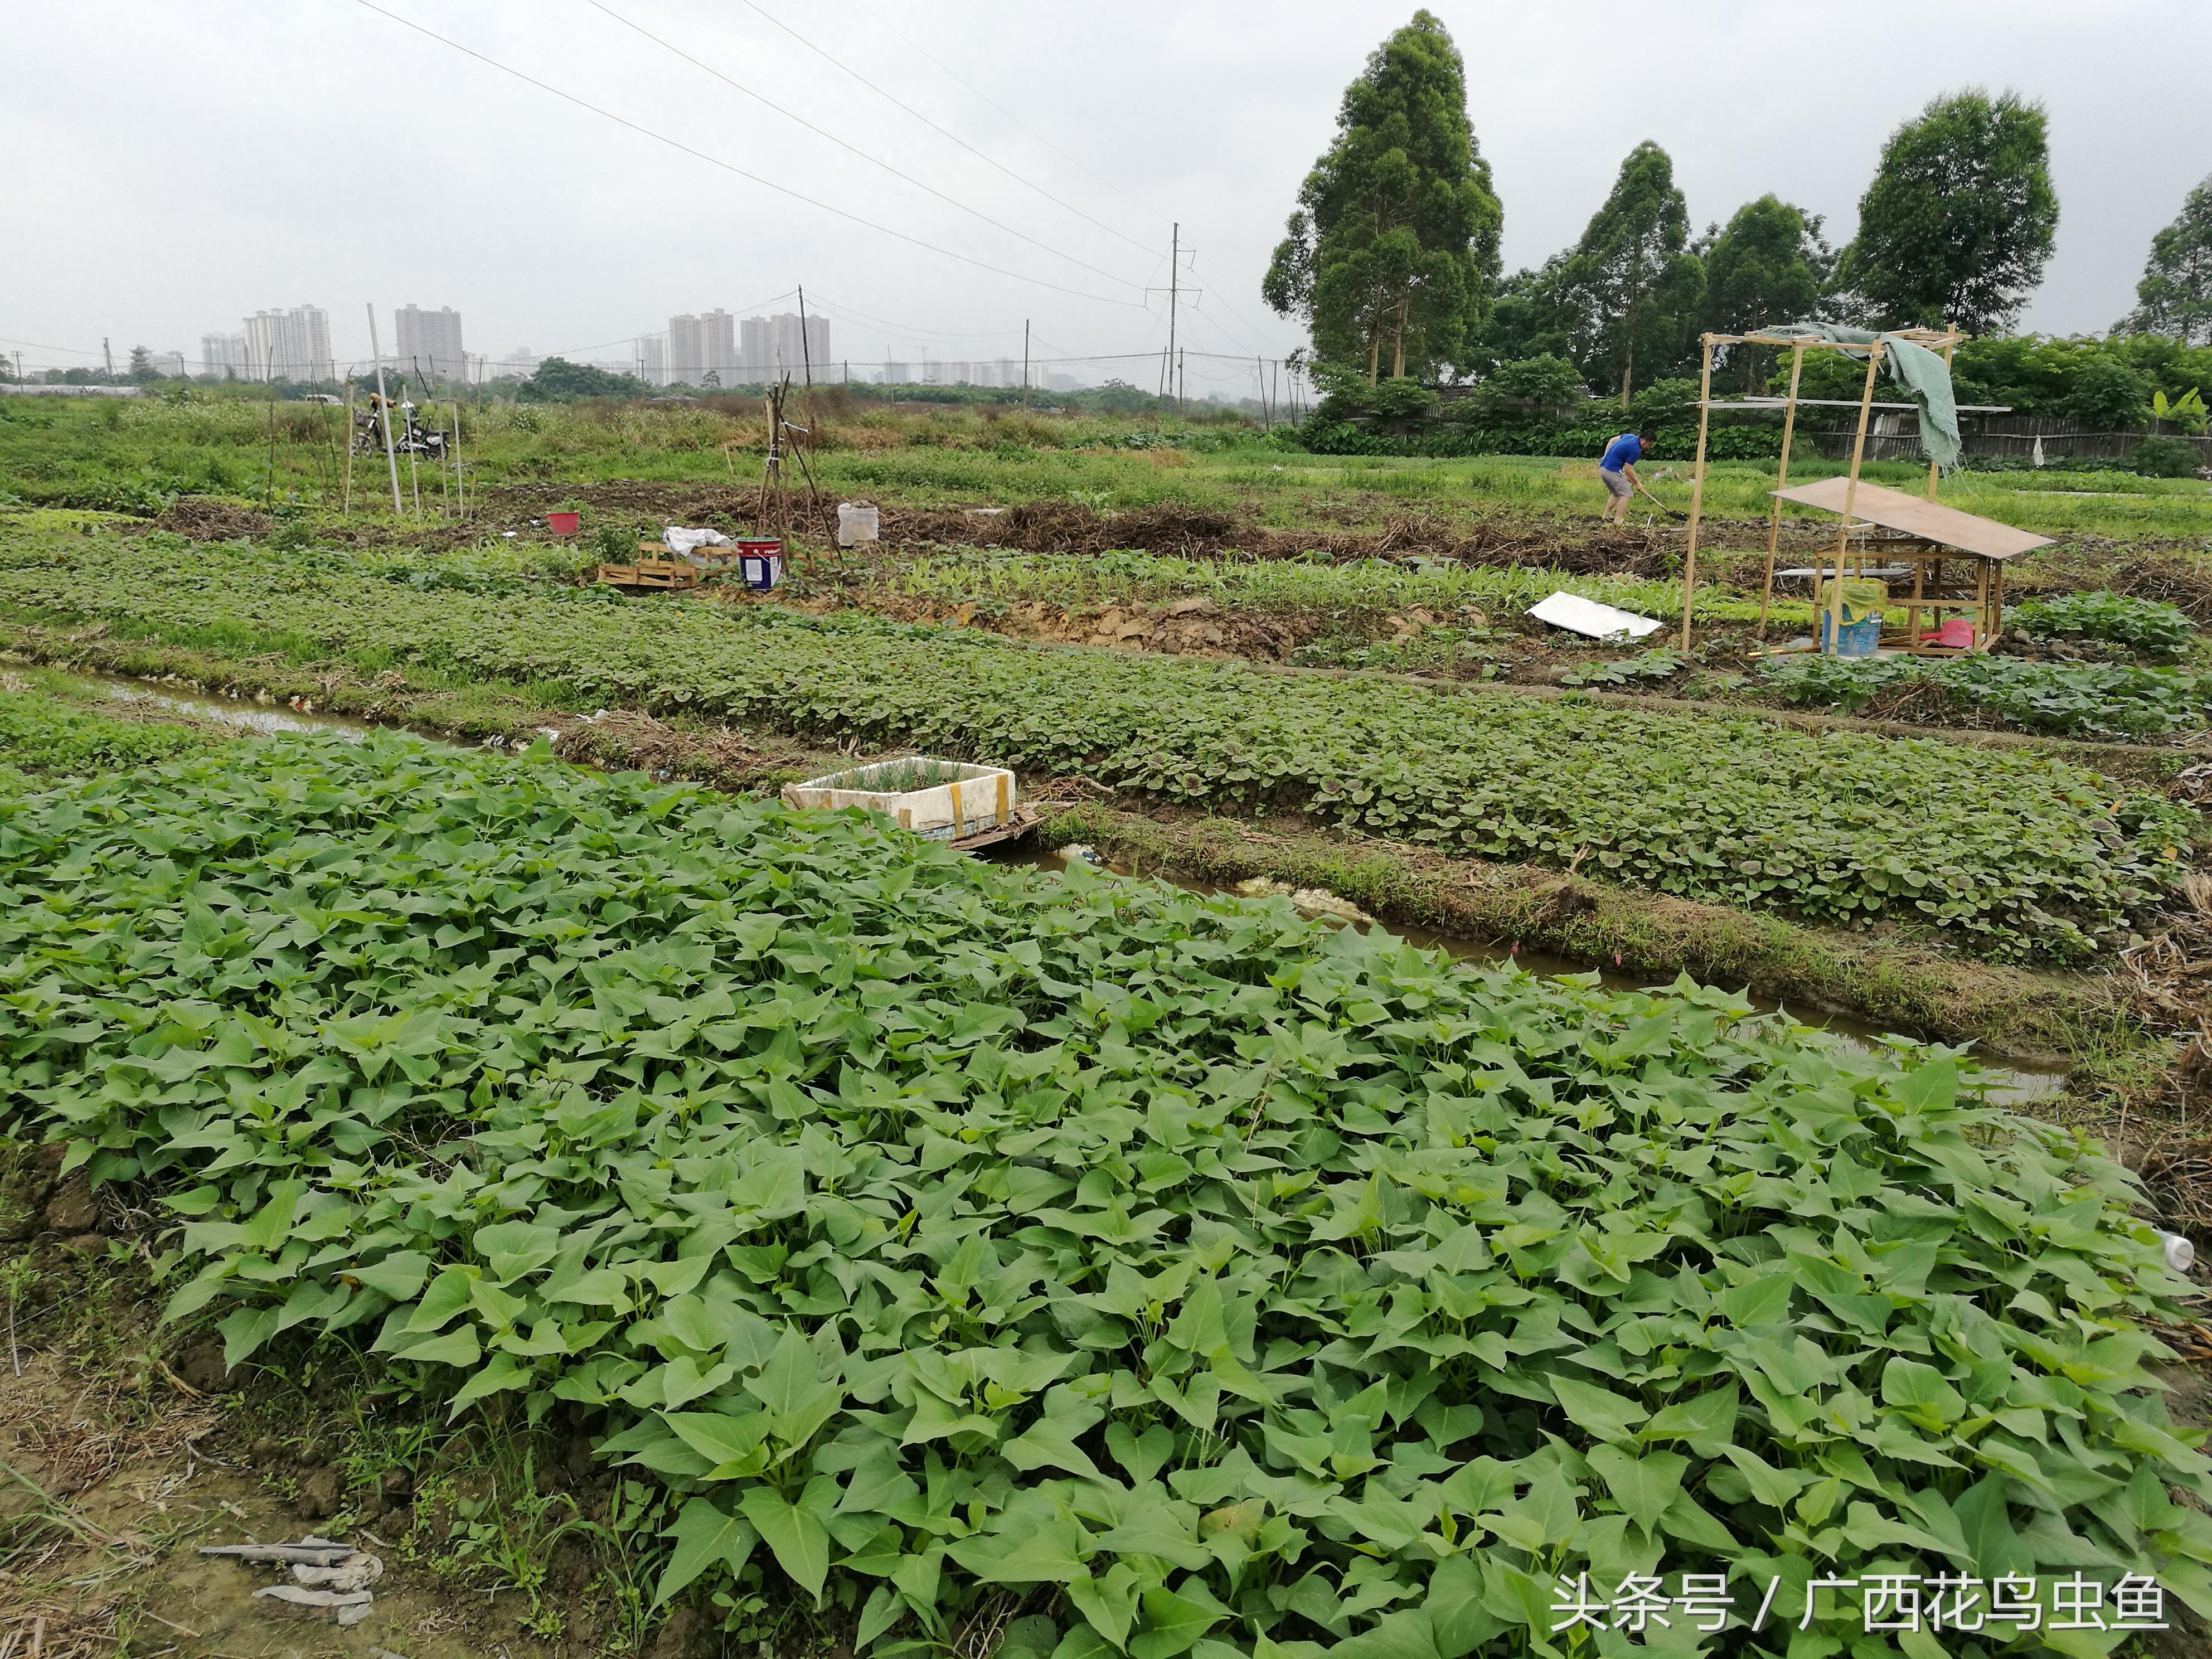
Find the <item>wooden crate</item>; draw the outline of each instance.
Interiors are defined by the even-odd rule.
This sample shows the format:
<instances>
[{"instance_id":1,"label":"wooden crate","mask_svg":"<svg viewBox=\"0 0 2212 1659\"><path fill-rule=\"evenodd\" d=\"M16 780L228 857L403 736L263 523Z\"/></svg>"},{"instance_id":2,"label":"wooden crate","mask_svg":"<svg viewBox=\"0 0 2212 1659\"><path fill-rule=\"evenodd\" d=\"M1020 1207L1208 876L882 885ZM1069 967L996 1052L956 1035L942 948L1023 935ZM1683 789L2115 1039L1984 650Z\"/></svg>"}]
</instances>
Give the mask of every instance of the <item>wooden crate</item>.
<instances>
[{"instance_id":1,"label":"wooden crate","mask_svg":"<svg viewBox=\"0 0 2212 1659\"><path fill-rule=\"evenodd\" d=\"M667 558L650 559L641 557L634 564L600 563L596 568L595 580L600 584L648 590L682 589L696 586L704 574L698 566L687 561Z\"/></svg>"}]
</instances>

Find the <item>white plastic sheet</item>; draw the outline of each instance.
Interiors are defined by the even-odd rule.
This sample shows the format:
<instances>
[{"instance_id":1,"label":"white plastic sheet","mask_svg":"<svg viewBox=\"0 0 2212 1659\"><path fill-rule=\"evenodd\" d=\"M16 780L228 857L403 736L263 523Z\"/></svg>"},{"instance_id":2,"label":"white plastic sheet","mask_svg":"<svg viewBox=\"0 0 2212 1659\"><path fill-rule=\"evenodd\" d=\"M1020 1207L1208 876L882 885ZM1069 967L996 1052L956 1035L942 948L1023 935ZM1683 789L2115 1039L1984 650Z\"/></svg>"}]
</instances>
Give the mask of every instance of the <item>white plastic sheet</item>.
<instances>
[{"instance_id":1,"label":"white plastic sheet","mask_svg":"<svg viewBox=\"0 0 2212 1659\"><path fill-rule=\"evenodd\" d=\"M1555 592L1529 609L1528 614L1548 624L1599 640L1626 639L1638 640L1661 629L1662 623L1562 591Z\"/></svg>"},{"instance_id":2,"label":"white plastic sheet","mask_svg":"<svg viewBox=\"0 0 2212 1659\"><path fill-rule=\"evenodd\" d=\"M673 557L685 557L701 546L727 546L732 544L730 538L712 528L690 528L673 525L665 527L662 539Z\"/></svg>"}]
</instances>

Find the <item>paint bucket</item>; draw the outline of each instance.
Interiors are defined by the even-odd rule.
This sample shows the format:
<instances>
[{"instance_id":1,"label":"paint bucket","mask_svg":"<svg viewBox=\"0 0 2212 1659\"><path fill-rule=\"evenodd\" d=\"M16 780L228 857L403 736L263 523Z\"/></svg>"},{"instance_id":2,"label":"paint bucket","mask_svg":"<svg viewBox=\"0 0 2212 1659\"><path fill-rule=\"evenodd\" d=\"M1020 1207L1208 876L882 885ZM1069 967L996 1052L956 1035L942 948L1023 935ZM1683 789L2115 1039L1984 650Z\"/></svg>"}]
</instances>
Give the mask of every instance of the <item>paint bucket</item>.
<instances>
[{"instance_id":1,"label":"paint bucket","mask_svg":"<svg viewBox=\"0 0 2212 1659\"><path fill-rule=\"evenodd\" d=\"M574 511L552 511L546 514L546 525L551 534L563 537L577 533L580 526L580 513Z\"/></svg>"}]
</instances>

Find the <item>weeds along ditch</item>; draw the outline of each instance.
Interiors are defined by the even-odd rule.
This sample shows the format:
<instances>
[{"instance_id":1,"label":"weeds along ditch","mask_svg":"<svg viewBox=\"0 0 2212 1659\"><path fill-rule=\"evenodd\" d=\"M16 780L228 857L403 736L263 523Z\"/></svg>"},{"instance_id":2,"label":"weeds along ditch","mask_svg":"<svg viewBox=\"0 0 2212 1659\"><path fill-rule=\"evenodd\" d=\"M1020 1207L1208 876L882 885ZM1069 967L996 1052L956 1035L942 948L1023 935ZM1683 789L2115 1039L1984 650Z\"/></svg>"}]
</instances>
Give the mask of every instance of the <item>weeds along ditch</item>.
<instances>
[{"instance_id":1,"label":"weeds along ditch","mask_svg":"<svg viewBox=\"0 0 2212 1659\"><path fill-rule=\"evenodd\" d=\"M795 814L678 787L380 737L253 740L53 789L0 788L0 1061L15 1131L66 1142L71 1165L155 1194L179 1224L161 1261L172 1317L218 1328L231 1364L343 1344L428 1411L520 1425L580 1412L603 1461L650 1481L653 1597L704 1599L733 1626L781 1612L872 1652L1001 1640L1005 1654L1464 1656L1551 1649L1561 1579L1803 1615L1815 1580L1888 1572L2035 1576L2049 1617L2067 1581L2145 1575L2212 1613L2212 1466L2167 1419L2153 1365L2179 1292L2122 1171L2077 1137L1988 1107L1973 1063L1942 1048L1861 1054L1707 991L1632 994L1469 965L1259 904L988 867L857 815ZM1827 1594L1808 1622L1849 1641L1861 1615Z\"/></svg>"},{"instance_id":2,"label":"weeds along ditch","mask_svg":"<svg viewBox=\"0 0 2212 1659\"><path fill-rule=\"evenodd\" d=\"M156 548L67 546L66 538L0 555L0 604L20 620L67 618L233 653L344 660L368 673L402 662L560 690L578 704L697 711L811 738L851 738L1012 765L1037 779L1085 775L1126 793L1232 811L1273 805L1492 860L1581 868L1649 890L1845 923L1888 920L1933 930L1993 959L2082 962L2123 937L2178 873L2195 815L2076 768L2027 752L1977 753L1969 769L1942 744L1786 732L1755 720L1635 712L1494 693L1259 671L1230 665L1030 647L969 630L909 627L859 614L816 618L776 608L610 602L564 590L564 597L416 591L322 556L287 556L232 544L207 547L188 569Z\"/></svg>"}]
</instances>

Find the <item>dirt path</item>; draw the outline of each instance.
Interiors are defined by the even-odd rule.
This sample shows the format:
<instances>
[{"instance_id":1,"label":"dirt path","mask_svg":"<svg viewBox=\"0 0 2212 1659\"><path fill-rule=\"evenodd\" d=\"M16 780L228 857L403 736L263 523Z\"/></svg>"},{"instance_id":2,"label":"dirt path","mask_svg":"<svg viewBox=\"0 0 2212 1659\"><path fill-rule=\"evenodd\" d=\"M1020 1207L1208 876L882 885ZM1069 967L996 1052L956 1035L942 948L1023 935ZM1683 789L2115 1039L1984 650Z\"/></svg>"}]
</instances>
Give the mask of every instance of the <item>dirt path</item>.
<instances>
[{"instance_id":1,"label":"dirt path","mask_svg":"<svg viewBox=\"0 0 2212 1659\"><path fill-rule=\"evenodd\" d=\"M294 1352L270 1364L225 1372L220 1342L162 1328L149 1264L161 1222L130 1192L106 1189L96 1202L81 1176L57 1182L59 1149L0 1144L0 1652L50 1659L167 1655L240 1659L400 1654L406 1659L544 1659L638 1650L636 1607L625 1602L604 1517L614 1483L591 1462L588 1445L541 1444L544 1474L523 1486L507 1443L479 1428L452 1433L390 1404L348 1356ZM199 1555L202 1545L295 1540L309 1534L344 1540L384 1564L366 1617L342 1629L331 1611L294 1612L253 1592L282 1582L281 1569ZM653 1650L658 1659L679 1659L695 1620Z\"/></svg>"}]
</instances>

